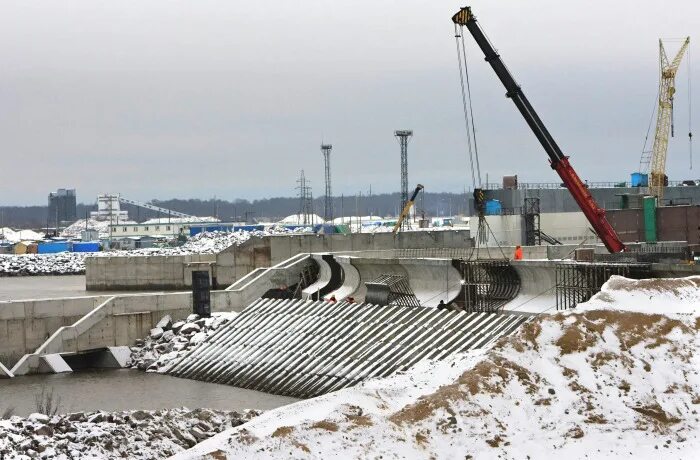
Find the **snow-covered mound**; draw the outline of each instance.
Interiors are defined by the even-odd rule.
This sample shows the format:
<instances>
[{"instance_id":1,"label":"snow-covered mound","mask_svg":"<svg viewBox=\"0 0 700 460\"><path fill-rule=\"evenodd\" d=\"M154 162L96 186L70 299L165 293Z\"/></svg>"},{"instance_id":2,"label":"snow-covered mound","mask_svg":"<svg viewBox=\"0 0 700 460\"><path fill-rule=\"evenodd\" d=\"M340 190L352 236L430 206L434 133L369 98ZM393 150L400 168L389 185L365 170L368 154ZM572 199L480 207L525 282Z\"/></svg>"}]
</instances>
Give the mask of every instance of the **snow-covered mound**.
<instances>
[{"instance_id":1,"label":"snow-covered mound","mask_svg":"<svg viewBox=\"0 0 700 460\"><path fill-rule=\"evenodd\" d=\"M237 246L247 241L252 237L263 237L271 235L311 232L312 228L299 228L292 230L281 227L272 227L264 231L212 232L203 232L191 237L184 245L177 247L156 247L128 251L124 250L108 251L93 253L64 253L52 254L0 255L0 276L60 275L81 274L85 272L84 257L169 256L199 254L216 254L232 246Z\"/></svg>"},{"instance_id":2,"label":"snow-covered mound","mask_svg":"<svg viewBox=\"0 0 700 460\"><path fill-rule=\"evenodd\" d=\"M685 278L663 279L649 279L635 280L613 275L603 286L600 292L593 296L589 301L578 306L577 310L609 309L650 313L659 313L670 315L678 313L700 315L700 276L694 276Z\"/></svg>"},{"instance_id":3,"label":"snow-covered mound","mask_svg":"<svg viewBox=\"0 0 700 460\"><path fill-rule=\"evenodd\" d=\"M194 445L200 441L233 426L239 425L258 415L258 411L247 411L243 413L204 409L189 410L183 407L179 409L149 411L141 410L109 413L105 412L80 412L63 415L48 416L41 414L33 414L26 418L14 417L0 421L0 459L31 459L35 458L68 460L121 458L138 459L164 458Z\"/></svg>"},{"instance_id":4,"label":"snow-covered mound","mask_svg":"<svg viewBox=\"0 0 700 460\"><path fill-rule=\"evenodd\" d=\"M43 239L44 235L40 233L29 230L14 230L5 226L0 229L0 240L5 240L11 243L16 243L22 241L38 241Z\"/></svg>"},{"instance_id":5,"label":"snow-covered mound","mask_svg":"<svg viewBox=\"0 0 700 460\"><path fill-rule=\"evenodd\" d=\"M162 318L150 332L149 336L143 340L139 340L132 349L129 366L150 372L166 373L175 362L192 348L202 342L235 317L237 313L229 312L212 313L211 318L201 318L195 314L189 315L186 320L173 322L169 314Z\"/></svg>"},{"instance_id":6,"label":"snow-covered mound","mask_svg":"<svg viewBox=\"0 0 700 460\"><path fill-rule=\"evenodd\" d=\"M60 234L61 237L76 239L81 237L83 231L87 229L90 230L98 231L100 238L109 237L109 230L110 220L99 220L92 218L87 219L80 219L64 229ZM119 224L127 225L136 224L137 222L129 220L119 220Z\"/></svg>"},{"instance_id":7,"label":"snow-covered mound","mask_svg":"<svg viewBox=\"0 0 700 460\"><path fill-rule=\"evenodd\" d=\"M68 275L81 274L85 272L84 259L88 253L69 253L65 252L54 254L33 254L11 255L0 255L0 276L25 276L48 275Z\"/></svg>"},{"instance_id":8,"label":"snow-covered mound","mask_svg":"<svg viewBox=\"0 0 700 460\"><path fill-rule=\"evenodd\" d=\"M299 228L292 230L282 227L272 227L265 230L226 232L217 231L209 232L202 232L190 237L186 243L181 246L175 247L161 247L147 248L128 251L111 251L93 254L95 256L129 256L152 255L165 256L199 254L216 254L230 247L239 245L247 241L253 237L257 237L261 238L266 236L284 234L308 232L312 232L312 228Z\"/></svg>"},{"instance_id":9,"label":"snow-covered mound","mask_svg":"<svg viewBox=\"0 0 700 460\"><path fill-rule=\"evenodd\" d=\"M274 410L238 427L222 433L173 458L387 458L539 459L544 458L696 458L700 444L700 341L696 297L686 288L698 278L683 280L656 280L628 297L633 281L614 279L602 290L613 298L601 309L584 308L579 311L540 316L509 337L501 339L491 349L455 356L442 362L422 362L404 374L370 381L362 385ZM632 311L631 304L652 292L656 292L644 307L646 313ZM670 308L678 314L671 317L661 314Z\"/></svg>"},{"instance_id":10,"label":"snow-covered mound","mask_svg":"<svg viewBox=\"0 0 700 460\"><path fill-rule=\"evenodd\" d=\"M318 224L323 224L325 219L315 214L311 214L305 217L304 215L300 214L293 214L284 218L278 222L279 224L294 225L307 225L310 221L313 225Z\"/></svg>"}]
</instances>

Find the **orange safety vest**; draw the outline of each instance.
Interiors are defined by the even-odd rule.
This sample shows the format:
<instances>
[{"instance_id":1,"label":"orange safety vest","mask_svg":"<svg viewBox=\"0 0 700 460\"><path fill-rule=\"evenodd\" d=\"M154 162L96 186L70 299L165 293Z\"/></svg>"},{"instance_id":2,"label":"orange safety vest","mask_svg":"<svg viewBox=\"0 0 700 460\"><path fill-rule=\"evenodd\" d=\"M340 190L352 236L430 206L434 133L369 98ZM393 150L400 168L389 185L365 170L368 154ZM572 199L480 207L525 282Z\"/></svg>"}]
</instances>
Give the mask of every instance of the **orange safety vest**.
<instances>
[{"instance_id":1,"label":"orange safety vest","mask_svg":"<svg viewBox=\"0 0 700 460\"><path fill-rule=\"evenodd\" d=\"M522 248L516 248L515 251L514 259L517 260L522 260L523 258L523 253Z\"/></svg>"}]
</instances>

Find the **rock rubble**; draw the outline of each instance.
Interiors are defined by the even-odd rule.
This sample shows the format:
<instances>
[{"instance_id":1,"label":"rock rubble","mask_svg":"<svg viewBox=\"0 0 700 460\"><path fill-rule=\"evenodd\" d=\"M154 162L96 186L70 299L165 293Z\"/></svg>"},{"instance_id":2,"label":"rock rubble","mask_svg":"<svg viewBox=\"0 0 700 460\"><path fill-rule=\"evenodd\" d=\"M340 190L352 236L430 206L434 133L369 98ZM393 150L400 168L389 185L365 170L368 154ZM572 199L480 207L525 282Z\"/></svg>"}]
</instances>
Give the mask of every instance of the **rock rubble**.
<instances>
[{"instance_id":1,"label":"rock rubble","mask_svg":"<svg viewBox=\"0 0 700 460\"><path fill-rule=\"evenodd\" d=\"M73 275L85 273L85 269L84 260L87 253L69 253L68 252L55 254L33 254L11 255L0 255L0 276L27 276L50 275Z\"/></svg>"},{"instance_id":2,"label":"rock rubble","mask_svg":"<svg viewBox=\"0 0 700 460\"><path fill-rule=\"evenodd\" d=\"M106 251L94 253L73 253L5 255L0 255L0 276L64 275L85 274L85 266L84 261L86 257L105 257L162 256L170 256L200 254L216 254L232 246L240 245L252 237L262 237L275 234L298 233L311 232L312 228L301 228L292 230L282 227L273 227L263 231L213 232L204 232L191 237L183 246L173 247L159 247L130 250Z\"/></svg>"},{"instance_id":3,"label":"rock rubble","mask_svg":"<svg viewBox=\"0 0 700 460\"><path fill-rule=\"evenodd\" d=\"M203 409L178 408L152 411L140 410L117 412L79 412L61 415L48 416L43 414L33 414L26 418L14 416L6 420L0 420L0 459L47 459L72 460L94 458L119 458L142 459L165 458L188 448L225 430L242 424L261 413L252 409L242 413Z\"/></svg>"},{"instance_id":4,"label":"rock rubble","mask_svg":"<svg viewBox=\"0 0 700 460\"><path fill-rule=\"evenodd\" d=\"M236 313L213 313L211 318L201 318L195 314L189 315L186 320L173 322L169 314L163 317L150 332L146 338L137 341L131 349L131 355L128 366L149 372L166 373L175 362L193 347L201 343L236 316Z\"/></svg>"}]
</instances>

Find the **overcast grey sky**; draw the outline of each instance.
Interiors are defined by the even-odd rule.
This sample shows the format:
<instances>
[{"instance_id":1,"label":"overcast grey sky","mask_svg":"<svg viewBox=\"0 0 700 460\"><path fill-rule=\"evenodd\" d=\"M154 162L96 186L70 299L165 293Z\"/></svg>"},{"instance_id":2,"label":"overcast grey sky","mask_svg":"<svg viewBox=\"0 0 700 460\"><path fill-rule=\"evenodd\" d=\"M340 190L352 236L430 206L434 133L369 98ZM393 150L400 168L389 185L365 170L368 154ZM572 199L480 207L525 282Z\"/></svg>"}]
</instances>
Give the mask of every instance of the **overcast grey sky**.
<instances>
[{"instance_id":1,"label":"overcast grey sky","mask_svg":"<svg viewBox=\"0 0 700 460\"><path fill-rule=\"evenodd\" d=\"M293 195L299 170L305 169L317 197L323 194L322 158L318 147L322 139L334 145L332 164L335 195L360 191L389 192L399 189L399 147L392 135L394 129L414 129L409 151L409 183L421 182L431 191L459 191L472 185L468 170L453 29L450 18L463 2L402 0L298 1L64 0L60 1L0 0L0 204L44 204L49 191L59 187L77 187L79 201L92 203L99 192L118 192L133 199L184 197L252 198ZM700 36L700 3L696 0L568 0L472 0L474 11L502 57L583 179L622 181L636 168L656 93L658 77L658 37ZM495 182L504 174L518 173L521 181L558 181L543 152L471 39L467 37L476 123L482 169ZM688 170L687 60L679 75L676 108L677 137L670 142L668 169L671 179L700 178L700 144L694 172ZM691 43L690 66L700 76L700 51ZM695 108L700 122L700 85L696 85Z\"/></svg>"}]
</instances>

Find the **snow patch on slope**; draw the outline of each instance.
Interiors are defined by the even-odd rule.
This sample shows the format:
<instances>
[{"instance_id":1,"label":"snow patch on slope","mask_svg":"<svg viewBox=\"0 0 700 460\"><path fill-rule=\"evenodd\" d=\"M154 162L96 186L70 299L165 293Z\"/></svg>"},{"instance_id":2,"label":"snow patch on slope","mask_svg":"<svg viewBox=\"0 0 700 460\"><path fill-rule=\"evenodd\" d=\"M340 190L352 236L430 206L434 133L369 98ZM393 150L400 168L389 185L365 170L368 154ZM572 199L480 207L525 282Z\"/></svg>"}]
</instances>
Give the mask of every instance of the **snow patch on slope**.
<instances>
[{"instance_id":1,"label":"snow patch on slope","mask_svg":"<svg viewBox=\"0 0 700 460\"><path fill-rule=\"evenodd\" d=\"M595 295L587 302L580 304L575 311L585 311L601 309L612 309L622 311L632 311L646 313L677 314L700 314L700 276L693 276L684 278L662 279L649 279L635 280L613 275L603 286L600 292Z\"/></svg>"}]
</instances>

